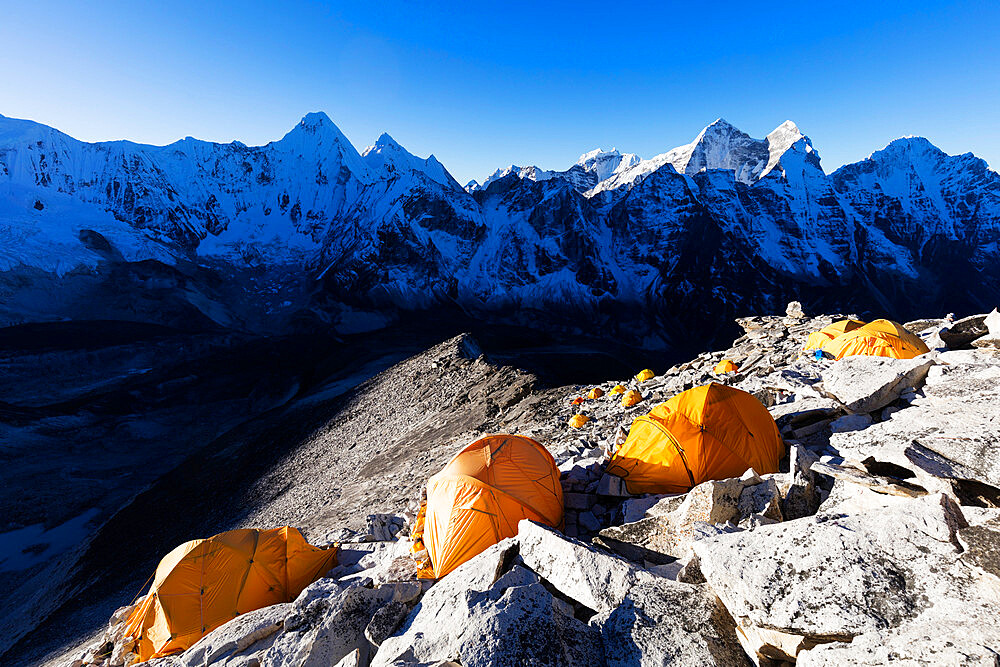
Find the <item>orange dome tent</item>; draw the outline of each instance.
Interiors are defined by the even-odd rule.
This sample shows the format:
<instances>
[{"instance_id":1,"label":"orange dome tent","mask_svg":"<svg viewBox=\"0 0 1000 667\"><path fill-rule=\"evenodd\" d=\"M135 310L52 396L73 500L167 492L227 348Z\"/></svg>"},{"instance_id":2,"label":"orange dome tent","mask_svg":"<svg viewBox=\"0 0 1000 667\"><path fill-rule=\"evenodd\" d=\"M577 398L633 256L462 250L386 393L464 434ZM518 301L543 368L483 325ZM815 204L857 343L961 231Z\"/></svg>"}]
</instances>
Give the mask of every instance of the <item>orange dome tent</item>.
<instances>
[{"instance_id":1,"label":"orange dome tent","mask_svg":"<svg viewBox=\"0 0 1000 667\"><path fill-rule=\"evenodd\" d=\"M424 532L417 537L424 541L430 560L430 568L421 569L421 578L440 578L500 540L517 535L519 521L526 518L555 527L562 527L564 509L560 473L551 455L541 444L527 437L514 435L491 435L475 441L460 452L438 473L428 480Z\"/></svg>"},{"instance_id":2,"label":"orange dome tent","mask_svg":"<svg viewBox=\"0 0 1000 667\"><path fill-rule=\"evenodd\" d=\"M923 341L897 323L886 319L879 319L830 340L822 347L823 351L838 359L858 355L888 357L900 359L911 359L930 350Z\"/></svg>"},{"instance_id":3,"label":"orange dome tent","mask_svg":"<svg viewBox=\"0 0 1000 667\"><path fill-rule=\"evenodd\" d=\"M823 348L828 343L832 340L843 334L857 329L865 325L863 321L848 319L844 319L833 323L820 330L809 334L805 345L802 351L808 352Z\"/></svg>"},{"instance_id":4,"label":"orange dome tent","mask_svg":"<svg viewBox=\"0 0 1000 667\"><path fill-rule=\"evenodd\" d=\"M713 368L713 373L718 375L731 372L735 372L739 369L734 362L728 359L723 359Z\"/></svg>"},{"instance_id":5,"label":"orange dome tent","mask_svg":"<svg viewBox=\"0 0 1000 667\"><path fill-rule=\"evenodd\" d=\"M642 396L640 392L636 390L629 390L622 396L621 405L626 408L631 407L641 402Z\"/></svg>"},{"instance_id":6,"label":"orange dome tent","mask_svg":"<svg viewBox=\"0 0 1000 667\"><path fill-rule=\"evenodd\" d=\"M588 393L587 397L590 399L596 399L602 397L604 394L604 392L601 388L597 387L591 389Z\"/></svg>"},{"instance_id":7,"label":"orange dome tent","mask_svg":"<svg viewBox=\"0 0 1000 667\"><path fill-rule=\"evenodd\" d=\"M294 600L303 589L328 571L337 561L337 548L323 549L308 544L296 528L286 527L268 530L241 529L224 532L207 539L189 541L175 548L160 561L149 591L127 619L126 636L131 637L140 662L184 651L206 634L241 614L267 606Z\"/></svg>"},{"instance_id":8,"label":"orange dome tent","mask_svg":"<svg viewBox=\"0 0 1000 667\"><path fill-rule=\"evenodd\" d=\"M575 428L579 428L586 424L590 419L587 415L579 414L574 414L568 422L569 426Z\"/></svg>"},{"instance_id":9,"label":"orange dome tent","mask_svg":"<svg viewBox=\"0 0 1000 667\"><path fill-rule=\"evenodd\" d=\"M751 467L760 474L778 472L778 463L784 453L784 444L774 421L764 406L751 394L720 384L713 383L682 392L633 422L626 440L611 458L606 472L623 478L630 494L684 492L705 481L739 476Z\"/></svg>"}]
</instances>

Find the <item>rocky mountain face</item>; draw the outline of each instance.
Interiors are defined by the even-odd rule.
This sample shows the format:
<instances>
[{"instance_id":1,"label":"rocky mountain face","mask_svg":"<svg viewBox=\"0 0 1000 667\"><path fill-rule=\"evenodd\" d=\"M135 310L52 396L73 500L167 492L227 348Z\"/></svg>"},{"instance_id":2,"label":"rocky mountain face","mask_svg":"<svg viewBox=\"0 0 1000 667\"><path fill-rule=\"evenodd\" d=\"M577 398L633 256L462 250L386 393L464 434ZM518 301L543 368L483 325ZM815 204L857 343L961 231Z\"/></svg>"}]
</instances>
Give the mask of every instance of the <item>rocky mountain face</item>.
<instances>
[{"instance_id":1,"label":"rocky mountain face","mask_svg":"<svg viewBox=\"0 0 1000 667\"><path fill-rule=\"evenodd\" d=\"M910 361L856 356L837 361L799 355L807 336L843 315L807 316L792 306L785 316L740 318L743 334L728 349L703 353L644 382L614 378L598 385L606 391L619 382L640 392L642 402L626 409L615 394L577 402L590 386L542 389L525 373L495 367L470 336L461 336L415 356L358 386L327 428L306 428L310 435L232 506L249 506L228 515L217 499L202 499L215 513L187 512L218 529L288 520L303 526L314 543L341 542L340 564L292 601L238 616L180 654L150 662L151 667L264 664L409 665L765 665L994 664L1000 647L1000 574L995 557L1000 540L1000 424L1000 314L915 321L906 325L933 349ZM565 530L558 531L525 521L516 536L495 545L433 584L416 580L408 535L420 484L455 452L481 433L514 428L546 444L560 467L566 509ZM605 462L634 418L682 390L714 380L755 394L776 421L789 450L776 472L706 482L683 494L630 496L619 478L604 474ZM126 662L118 647L127 604L80 647L50 656L50 664L118 666ZM172 483L164 483L125 512L138 517L170 499ZM138 562L136 548L114 550L116 568L90 577L117 578ZM372 397L389 395L396 386L411 388L421 402L396 409ZM190 470L206 478L233 474L231 466L208 458ZM381 443L365 428L373 419L392 426L392 442ZM723 357L737 363L737 372L719 376L711 370ZM229 440L225 452L247 453L255 447ZM566 424L576 412L591 417L580 429ZM352 470L351 457L370 463Z\"/></svg>"},{"instance_id":2,"label":"rocky mountain face","mask_svg":"<svg viewBox=\"0 0 1000 667\"><path fill-rule=\"evenodd\" d=\"M324 113L309 114L281 140L257 147L185 139L161 148L121 141L88 144L36 123L0 117L0 286L6 295L0 313L4 324L70 317L180 322L270 332L322 325L348 332L382 327L403 312L453 308L478 317L578 333L600 331L642 347L676 347L693 334L724 327L738 313L771 311L793 297L813 308L875 310L903 320L925 310L982 311L1000 297L1000 177L974 155L948 156L921 138L899 139L869 158L826 175L810 140L790 121L758 141L719 119L691 142L648 160L615 151L591 151L565 172L512 166L463 189L434 157L418 159L386 135L360 155Z\"/></svg>"}]
</instances>

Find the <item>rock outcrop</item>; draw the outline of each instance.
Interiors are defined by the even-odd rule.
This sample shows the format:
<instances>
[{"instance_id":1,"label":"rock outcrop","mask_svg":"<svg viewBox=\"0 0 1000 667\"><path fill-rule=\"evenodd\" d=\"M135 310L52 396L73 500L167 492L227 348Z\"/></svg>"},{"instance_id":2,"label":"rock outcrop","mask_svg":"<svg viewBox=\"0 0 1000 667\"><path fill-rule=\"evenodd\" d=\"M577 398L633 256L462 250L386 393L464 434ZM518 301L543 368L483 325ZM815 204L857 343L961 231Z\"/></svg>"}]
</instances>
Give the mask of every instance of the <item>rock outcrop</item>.
<instances>
[{"instance_id":1,"label":"rock outcrop","mask_svg":"<svg viewBox=\"0 0 1000 667\"><path fill-rule=\"evenodd\" d=\"M965 336L956 350L940 347L913 360L801 358L799 352L807 335L836 317L807 318L793 303L785 317L742 319L746 333L728 350L704 354L648 380L620 382L643 393L643 402L627 409L609 391L619 380L600 385L605 395L578 386L532 393L508 407L505 417L522 423L521 431L547 444L560 467L567 512L564 531L522 520L517 535L487 549L435 583L418 581L408 551L408 511L376 513L343 535L341 563L292 602L248 613L213 631L184 653L153 662L160 665L465 665L689 665L994 664L1000 654L1000 413L1000 357ZM705 482L682 494L631 496L603 469L633 418L672 394L708 381L723 382L756 394L774 416L789 448L777 472L746 471L741 477ZM118 667L125 657L107 648L120 639L120 610L105 635L75 663ZM733 359L739 371L719 377L711 372L719 358ZM944 324L929 320L927 325L908 324L930 340ZM585 412L591 419L578 430L565 425L569 413Z\"/></svg>"}]
</instances>

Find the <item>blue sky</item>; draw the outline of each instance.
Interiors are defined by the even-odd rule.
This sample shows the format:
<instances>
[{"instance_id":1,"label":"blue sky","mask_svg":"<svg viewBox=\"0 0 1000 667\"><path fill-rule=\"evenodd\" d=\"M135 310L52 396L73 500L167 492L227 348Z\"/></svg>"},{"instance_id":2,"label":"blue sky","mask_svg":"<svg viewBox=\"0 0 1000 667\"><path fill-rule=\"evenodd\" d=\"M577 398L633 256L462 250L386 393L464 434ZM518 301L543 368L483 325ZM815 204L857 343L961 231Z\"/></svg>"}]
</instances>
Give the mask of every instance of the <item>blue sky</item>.
<instances>
[{"instance_id":1,"label":"blue sky","mask_svg":"<svg viewBox=\"0 0 1000 667\"><path fill-rule=\"evenodd\" d=\"M566 169L585 150L614 147L648 157L689 141L718 116L759 138L788 118L813 140L827 171L867 156L900 135L923 135L950 154L972 151L1000 169L1000 2L871 2L811 3L811 9L775 3L605 2L596 3L298 2L7 2L0 23L0 114L41 121L88 141L123 138L161 145L189 135L208 140L258 144L282 137L307 111L325 110L361 151L385 130L416 155L435 154L460 181L483 177L509 163Z\"/></svg>"}]
</instances>

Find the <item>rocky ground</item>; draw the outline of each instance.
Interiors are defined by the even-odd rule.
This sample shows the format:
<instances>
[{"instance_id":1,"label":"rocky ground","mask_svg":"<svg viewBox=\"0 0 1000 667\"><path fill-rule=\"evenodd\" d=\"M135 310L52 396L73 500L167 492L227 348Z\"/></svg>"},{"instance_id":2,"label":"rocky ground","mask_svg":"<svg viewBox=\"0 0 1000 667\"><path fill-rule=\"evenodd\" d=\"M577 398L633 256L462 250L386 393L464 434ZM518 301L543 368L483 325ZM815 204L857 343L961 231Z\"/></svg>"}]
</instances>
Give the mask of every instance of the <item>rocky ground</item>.
<instances>
[{"instance_id":1,"label":"rocky ground","mask_svg":"<svg viewBox=\"0 0 1000 667\"><path fill-rule=\"evenodd\" d=\"M728 350L706 353L642 383L619 378L600 385L606 395L574 404L591 386L540 389L533 375L492 364L470 336L459 337L403 362L367 381L320 415L306 404L270 425L265 437L275 437L294 422L301 437L271 460L224 481L245 480L247 490L227 510L210 497L200 509L213 518L200 529L289 523L302 526L313 543L342 542L341 563L292 602L245 614L211 633L183 654L150 663L162 667L186 665L658 665L998 664L1000 655L1000 315L907 323L933 350L911 361L864 358L819 361L798 354L808 334L843 316L806 317L792 304L785 316L740 319L745 332ZM548 445L562 472L567 511L563 533L522 521L519 535L493 547L434 584L416 581L406 536L421 484L459 448L484 432L522 432ZM686 494L632 497L602 464L633 419L676 393L713 380L752 392L768 407L789 447L779 472L706 482ZM123 610L90 643L51 659L51 664L122 664L122 655L112 649ZM262 451L256 439L237 439L219 450L238 462ZM608 391L619 382L642 393L642 402L627 409ZM206 481L233 466L202 460L196 478ZM132 508L140 513L170 496L161 488ZM723 357L735 361L739 371L719 378L711 371ZM591 418L581 429L566 424L575 413Z\"/></svg>"}]
</instances>

